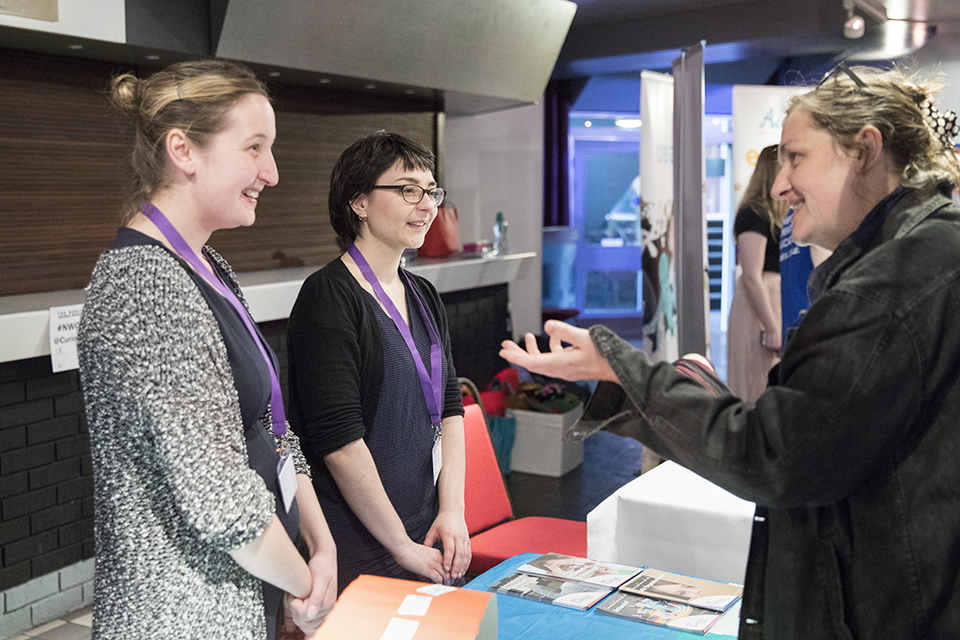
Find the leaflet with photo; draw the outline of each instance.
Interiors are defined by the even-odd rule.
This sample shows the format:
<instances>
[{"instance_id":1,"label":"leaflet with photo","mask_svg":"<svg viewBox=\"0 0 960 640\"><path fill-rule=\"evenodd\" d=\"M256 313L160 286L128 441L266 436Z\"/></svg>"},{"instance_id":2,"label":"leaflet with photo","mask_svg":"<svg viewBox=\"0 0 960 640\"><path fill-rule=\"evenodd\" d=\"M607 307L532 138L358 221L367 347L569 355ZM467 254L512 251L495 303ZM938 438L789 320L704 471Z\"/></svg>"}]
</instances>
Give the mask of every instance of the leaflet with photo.
<instances>
[{"instance_id":1,"label":"leaflet with photo","mask_svg":"<svg viewBox=\"0 0 960 640\"><path fill-rule=\"evenodd\" d=\"M618 587L641 571L640 567L631 566L594 560L555 553L546 553L519 567L517 571L530 574L570 580L590 585L613 588Z\"/></svg>"},{"instance_id":2,"label":"leaflet with photo","mask_svg":"<svg viewBox=\"0 0 960 640\"><path fill-rule=\"evenodd\" d=\"M722 613L684 604L639 596L622 591L618 591L599 605L597 609L598 613L629 619L651 624L703 635L721 619Z\"/></svg>"},{"instance_id":3,"label":"leaflet with photo","mask_svg":"<svg viewBox=\"0 0 960 640\"><path fill-rule=\"evenodd\" d=\"M743 586L723 582L691 577L650 568L646 568L637 576L620 587L621 591L650 598L682 603L719 612L725 611L742 597Z\"/></svg>"},{"instance_id":4,"label":"leaflet with photo","mask_svg":"<svg viewBox=\"0 0 960 640\"><path fill-rule=\"evenodd\" d=\"M611 593L612 589L588 585L576 582L543 576L539 576L518 572L504 578L487 588L492 591L546 603L554 604L581 610L586 610Z\"/></svg>"}]
</instances>

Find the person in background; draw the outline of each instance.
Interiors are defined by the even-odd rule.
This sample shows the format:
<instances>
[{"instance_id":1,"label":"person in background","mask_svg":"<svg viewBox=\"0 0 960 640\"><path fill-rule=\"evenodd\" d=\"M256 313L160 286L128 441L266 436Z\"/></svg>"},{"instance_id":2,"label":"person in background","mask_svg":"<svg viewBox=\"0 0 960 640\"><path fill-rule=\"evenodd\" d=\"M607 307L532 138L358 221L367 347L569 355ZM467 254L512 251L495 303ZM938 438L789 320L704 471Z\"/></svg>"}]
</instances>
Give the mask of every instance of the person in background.
<instances>
[{"instance_id":1,"label":"person in background","mask_svg":"<svg viewBox=\"0 0 960 640\"><path fill-rule=\"evenodd\" d=\"M403 250L420 247L444 197L433 176L434 156L427 148L402 136L381 131L358 140L343 153L332 171L328 213L343 254L307 279L302 287L288 325L288 354L293 424L314 473L314 482L338 548L339 591L362 573L459 585L472 557L464 516L464 483L465 463L463 413L458 382L451 355L445 310L436 289L426 280L400 268Z\"/></svg>"},{"instance_id":2,"label":"person in background","mask_svg":"<svg viewBox=\"0 0 960 640\"><path fill-rule=\"evenodd\" d=\"M735 219L734 230L739 275L736 282L729 315L727 345L727 384L734 393L745 400L756 400L766 387L768 372L779 359L781 344L781 290L779 250L780 234L787 208L786 203L772 199L770 190L779 168L777 160L777 145L770 145L761 150L754 170Z\"/></svg>"},{"instance_id":3,"label":"person in background","mask_svg":"<svg viewBox=\"0 0 960 640\"><path fill-rule=\"evenodd\" d=\"M80 373L89 422L94 474L96 561L92 637L101 639L270 638L295 632L289 622L312 634L336 599L335 549L295 436L287 430L274 355L251 318L233 271L206 243L213 230L252 225L259 193L279 180L271 148L276 134L274 113L265 88L247 67L223 61L180 62L143 80L127 73L112 80L110 101L134 123L133 194L112 247L99 258L91 278L78 333ZM301 538L310 553L306 563L296 547ZM284 600L288 619L282 632Z\"/></svg>"},{"instance_id":4,"label":"person in background","mask_svg":"<svg viewBox=\"0 0 960 640\"><path fill-rule=\"evenodd\" d=\"M789 211L781 230L779 247L780 251L781 300L782 320L782 339L781 354L789 338L798 328L803 316L810 305L807 283L813 270L829 256L829 252L815 245L800 246L793 242L792 235L793 224L791 211Z\"/></svg>"},{"instance_id":5,"label":"person in background","mask_svg":"<svg viewBox=\"0 0 960 640\"><path fill-rule=\"evenodd\" d=\"M795 639L949 638L960 628L960 353L960 208L948 197L960 174L950 141L958 132L953 112L940 114L931 101L938 85L906 77L901 71L840 65L817 87L789 102L779 150L782 167L773 185L773 195L794 208L794 240L833 251L814 273L810 285L812 304L772 377L773 382L754 403L725 392L714 393L666 362L654 363L602 325L584 329L549 321L550 352L539 354L533 335L525 336L526 351L514 342L504 342L501 356L530 370L568 379L601 380L575 432L586 435L598 428L633 437L742 498L757 503L740 618L739 639Z\"/></svg>"}]
</instances>

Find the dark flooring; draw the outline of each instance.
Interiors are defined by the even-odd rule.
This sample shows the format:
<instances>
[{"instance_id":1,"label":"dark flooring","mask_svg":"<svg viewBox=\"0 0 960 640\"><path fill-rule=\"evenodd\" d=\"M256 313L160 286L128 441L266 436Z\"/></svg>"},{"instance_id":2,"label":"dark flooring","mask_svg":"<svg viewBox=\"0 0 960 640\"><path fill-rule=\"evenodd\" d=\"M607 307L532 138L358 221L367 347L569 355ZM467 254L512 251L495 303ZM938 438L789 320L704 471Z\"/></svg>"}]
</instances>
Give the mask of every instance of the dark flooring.
<instances>
[{"instance_id":1,"label":"dark flooring","mask_svg":"<svg viewBox=\"0 0 960 640\"><path fill-rule=\"evenodd\" d=\"M546 516L585 521L588 513L603 500L640 473L642 445L634 439L620 437L606 432L600 432L584 441L584 459L583 464L558 478L515 472L508 473L505 478L515 517Z\"/></svg>"}]
</instances>

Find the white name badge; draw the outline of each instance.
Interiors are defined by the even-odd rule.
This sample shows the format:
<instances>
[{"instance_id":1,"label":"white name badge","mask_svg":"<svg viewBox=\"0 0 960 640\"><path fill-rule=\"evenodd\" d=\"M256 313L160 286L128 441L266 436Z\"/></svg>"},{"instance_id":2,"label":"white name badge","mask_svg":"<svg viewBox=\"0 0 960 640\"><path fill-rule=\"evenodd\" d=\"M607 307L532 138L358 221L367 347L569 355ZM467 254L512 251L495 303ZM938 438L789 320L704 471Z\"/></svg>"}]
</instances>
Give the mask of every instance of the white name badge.
<instances>
[{"instance_id":1,"label":"white name badge","mask_svg":"<svg viewBox=\"0 0 960 640\"><path fill-rule=\"evenodd\" d=\"M432 453L433 467L433 481L436 486L442 467L442 455L441 446L442 436L435 439Z\"/></svg>"},{"instance_id":2,"label":"white name badge","mask_svg":"<svg viewBox=\"0 0 960 640\"><path fill-rule=\"evenodd\" d=\"M297 484L296 473L288 445L285 444L281 450L280 457L277 468L278 478L285 510L289 514L297 489Z\"/></svg>"}]
</instances>

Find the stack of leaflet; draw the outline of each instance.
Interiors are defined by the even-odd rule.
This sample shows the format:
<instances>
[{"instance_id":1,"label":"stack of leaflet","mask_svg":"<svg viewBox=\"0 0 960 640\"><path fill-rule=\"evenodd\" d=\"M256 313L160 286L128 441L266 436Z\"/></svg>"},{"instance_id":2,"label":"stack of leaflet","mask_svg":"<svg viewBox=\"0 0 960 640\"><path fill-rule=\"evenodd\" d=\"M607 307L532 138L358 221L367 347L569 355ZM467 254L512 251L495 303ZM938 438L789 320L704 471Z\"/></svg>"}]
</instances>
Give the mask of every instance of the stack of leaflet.
<instances>
[{"instance_id":1,"label":"stack of leaflet","mask_svg":"<svg viewBox=\"0 0 960 640\"><path fill-rule=\"evenodd\" d=\"M736 603L742 596L743 586L716 581L694 578L653 569L646 568L637 576L619 587L619 591L601 604L596 611L601 613L699 634L704 634L717 623L723 613Z\"/></svg>"},{"instance_id":2,"label":"stack of leaflet","mask_svg":"<svg viewBox=\"0 0 960 640\"><path fill-rule=\"evenodd\" d=\"M638 574L642 568L606 562L602 562L556 553L549 553L538 557L519 567L516 572L491 585L488 590L537 601L564 606L580 610L586 610L601 600L622 584Z\"/></svg>"}]
</instances>

